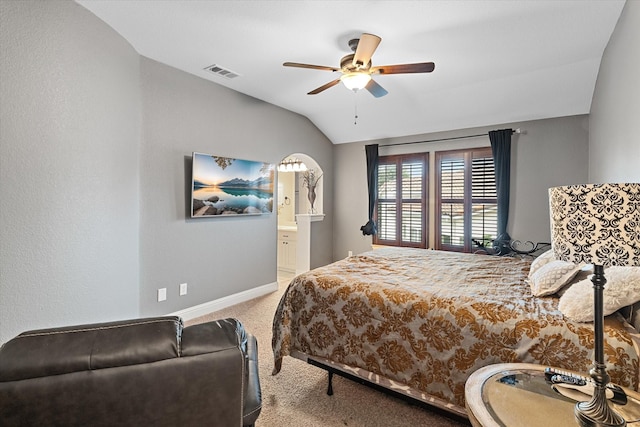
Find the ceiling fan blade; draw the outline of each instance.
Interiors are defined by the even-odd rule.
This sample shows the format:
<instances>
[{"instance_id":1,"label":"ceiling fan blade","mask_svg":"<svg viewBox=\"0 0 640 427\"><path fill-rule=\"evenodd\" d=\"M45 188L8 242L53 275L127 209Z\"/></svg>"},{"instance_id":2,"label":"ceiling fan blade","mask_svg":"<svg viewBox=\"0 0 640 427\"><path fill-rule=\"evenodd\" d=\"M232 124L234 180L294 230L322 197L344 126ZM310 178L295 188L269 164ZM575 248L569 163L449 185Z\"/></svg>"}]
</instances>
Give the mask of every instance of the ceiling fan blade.
<instances>
[{"instance_id":1,"label":"ceiling fan blade","mask_svg":"<svg viewBox=\"0 0 640 427\"><path fill-rule=\"evenodd\" d=\"M404 64L390 65L376 66L371 68L371 73L382 74L392 74L415 73L428 73L433 71L436 65L432 62L425 62L423 63Z\"/></svg>"},{"instance_id":2,"label":"ceiling fan blade","mask_svg":"<svg viewBox=\"0 0 640 427\"><path fill-rule=\"evenodd\" d=\"M307 64L290 62L285 62L282 66L294 67L312 69L331 71L339 71L339 69L332 67L316 65Z\"/></svg>"},{"instance_id":3,"label":"ceiling fan blade","mask_svg":"<svg viewBox=\"0 0 640 427\"><path fill-rule=\"evenodd\" d=\"M308 95L314 95L319 93L340 83L340 79L339 78L337 79L332 81L309 92Z\"/></svg>"},{"instance_id":4,"label":"ceiling fan blade","mask_svg":"<svg viewBox=\"0 0 640 427\"><path fill-rule=\"evenodd\" d=\"M357 48L354 55L353 60L353 65L357 67L358 65L363 66L367 66L369 63L373 54L381 41L381 38L373 34L363 33L358 42Z\"/></svg>"},{"instance_id":5,"label":"ceiling fan blade","mask_svg":"<svg viewBox=\"0 0 640 427\"><path fill-rule=\"evenodd\" d=\"M378 98L384 96L389 92L386 90L376 82L372 79L371 79L365 87L374 97Z\"/></svg>"}]
</instances>

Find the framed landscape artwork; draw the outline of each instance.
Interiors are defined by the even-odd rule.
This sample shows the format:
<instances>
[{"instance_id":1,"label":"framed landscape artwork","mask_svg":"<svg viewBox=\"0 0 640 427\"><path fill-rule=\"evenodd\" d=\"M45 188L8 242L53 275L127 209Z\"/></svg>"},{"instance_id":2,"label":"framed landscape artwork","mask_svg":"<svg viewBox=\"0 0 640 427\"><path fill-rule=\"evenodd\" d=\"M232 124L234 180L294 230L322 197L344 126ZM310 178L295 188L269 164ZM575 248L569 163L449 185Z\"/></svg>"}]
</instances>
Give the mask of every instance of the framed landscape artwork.
<instances>
[{"instance_id":1,"label":"framed landscape artwork","mask_svg":"<svg viewBox=\"0 0 640 427\"><path fill-rule=\"evenodd\" d=\"M275 172L275 164L237 159L193 152L191 206L191 218L214 217L233 215L256 215L272 213L273 208L273 199Z\"/></svg>"}]
</instances>

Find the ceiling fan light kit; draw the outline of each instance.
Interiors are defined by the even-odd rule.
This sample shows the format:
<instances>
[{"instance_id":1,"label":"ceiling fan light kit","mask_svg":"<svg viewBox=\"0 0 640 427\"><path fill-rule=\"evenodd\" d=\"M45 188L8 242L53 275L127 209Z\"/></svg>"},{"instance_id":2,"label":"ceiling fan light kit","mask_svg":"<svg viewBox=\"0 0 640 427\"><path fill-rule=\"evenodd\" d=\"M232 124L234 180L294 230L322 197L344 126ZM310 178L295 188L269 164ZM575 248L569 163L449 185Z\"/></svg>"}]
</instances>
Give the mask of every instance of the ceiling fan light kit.
<instances>
[{"instance_id":1,"label":"ceiling fan light kit","mask_svg":"<svg viewBox=\"0 0 640 427\"><path fill-rule=\"evenodd\" d=\"M343 74L340 78L341 81L348 90L356 91L365 88L371 79L371 75L365 72L351 72L353 73Z\"/></svg>"},{"instance_id":2,"label":"ceiling fan light kit","mask_svg":"<svg viewBox=\"0 0 640 427\"><path fill-rule=\"evenodd\" d=\"M308 95L315 95L342 82L349 89L355 91L365 88L376 98L384 96L388 93L385 89L372 79L372 74L395 74L418 73L428 73L433 71L435 66L433 62L379 66L373 67L371 61L372 56L382 39L378 36L364 32L359 39L353 39L349 41L349 46L354 53L343 56L340 62L340 68L291 62L285 62L283 66L313 69L326 71L341 72L342 76L309 92Z\"/></svg>"}]
</instances>

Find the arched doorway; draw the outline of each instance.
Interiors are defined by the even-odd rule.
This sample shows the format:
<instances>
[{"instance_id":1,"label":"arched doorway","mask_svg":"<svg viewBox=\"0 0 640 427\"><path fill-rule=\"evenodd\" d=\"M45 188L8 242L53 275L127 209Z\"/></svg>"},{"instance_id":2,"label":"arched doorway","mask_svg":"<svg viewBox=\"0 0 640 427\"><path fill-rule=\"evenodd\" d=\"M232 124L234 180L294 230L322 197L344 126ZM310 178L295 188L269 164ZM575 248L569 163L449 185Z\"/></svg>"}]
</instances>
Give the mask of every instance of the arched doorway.
<instances>
[{"instance_id":1,"label":"arched doorway","mask_svg":"<svg viewBox=\"0 0 640 427\"><path fill-rule=\"evenodd\" d=\"M278 230L277 249L278 279L284 280L308 270L311 250L310 231L311 222L324 218L323 203L323 171L313 158L303 153L293 153L282 159L277 171L277 224ZM311 186L315 193L315 198L309 196Z\"/></svg>"}]
</instances>

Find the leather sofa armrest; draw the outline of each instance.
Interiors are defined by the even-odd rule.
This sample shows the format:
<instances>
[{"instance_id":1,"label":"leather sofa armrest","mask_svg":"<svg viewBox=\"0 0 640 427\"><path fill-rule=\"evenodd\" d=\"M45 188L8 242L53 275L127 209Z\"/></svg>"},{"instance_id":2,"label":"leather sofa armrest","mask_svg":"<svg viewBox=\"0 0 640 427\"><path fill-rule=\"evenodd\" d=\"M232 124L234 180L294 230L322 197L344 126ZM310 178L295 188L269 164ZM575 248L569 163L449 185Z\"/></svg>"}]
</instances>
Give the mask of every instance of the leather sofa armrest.
<instances>
[{"instance_id":1,"label":"leather sofa armrest","mask_svg":"<svg viewBox=\"0 0 640 427\"><path fill-rule=\"evenodd\" d=\"M243 406L243 426L253 426L255 423L261 411L262 403L261 388L259 379L258 356L258 344L256 339L253 335L249 335L247 341L246 357L247 361L246 373L246 383Z\"/></svg>"},{"instance_id":2,"label":"leather sofa armrest","mask_svg":"<svg viewBox=\"0 0 640 427\"><path fill-rule=\"evenodd\" d=\"M240 321L232 318L219 320L185 327L182 336L182 357L216 352L236 348L241 352L244 358L243 399L243 426L253 426L261 411L262 401L258 367L258 350L256 338L246 332Z\"/></svg>"},{"instance_id":3,"label":"leather sofa armrest","mask_svg":"<svg viewBox=\"0 0 640 427\"><path fill-rule=\"evenodd\" d=\"M237 319L228 318L190 326L183 329L182 336L181 356L185 357L208 353L212 353L234 347L246 354L246 349L247 335L241 323Z\"/></svg>"},{"instance_id":4,"label":"leather sofa armrest","mask_svg":"<svg viewBox=\"0 0 640 427\"><path fill-rule=\"evenodd\" d=\"M21 334L4 344L0 350L0 381L12 381L91 370L147 363L178 357L182 327L182 320L178 317L169 317L147 318L105 323L29 331Z\"/></svg>"}]
</instances>

